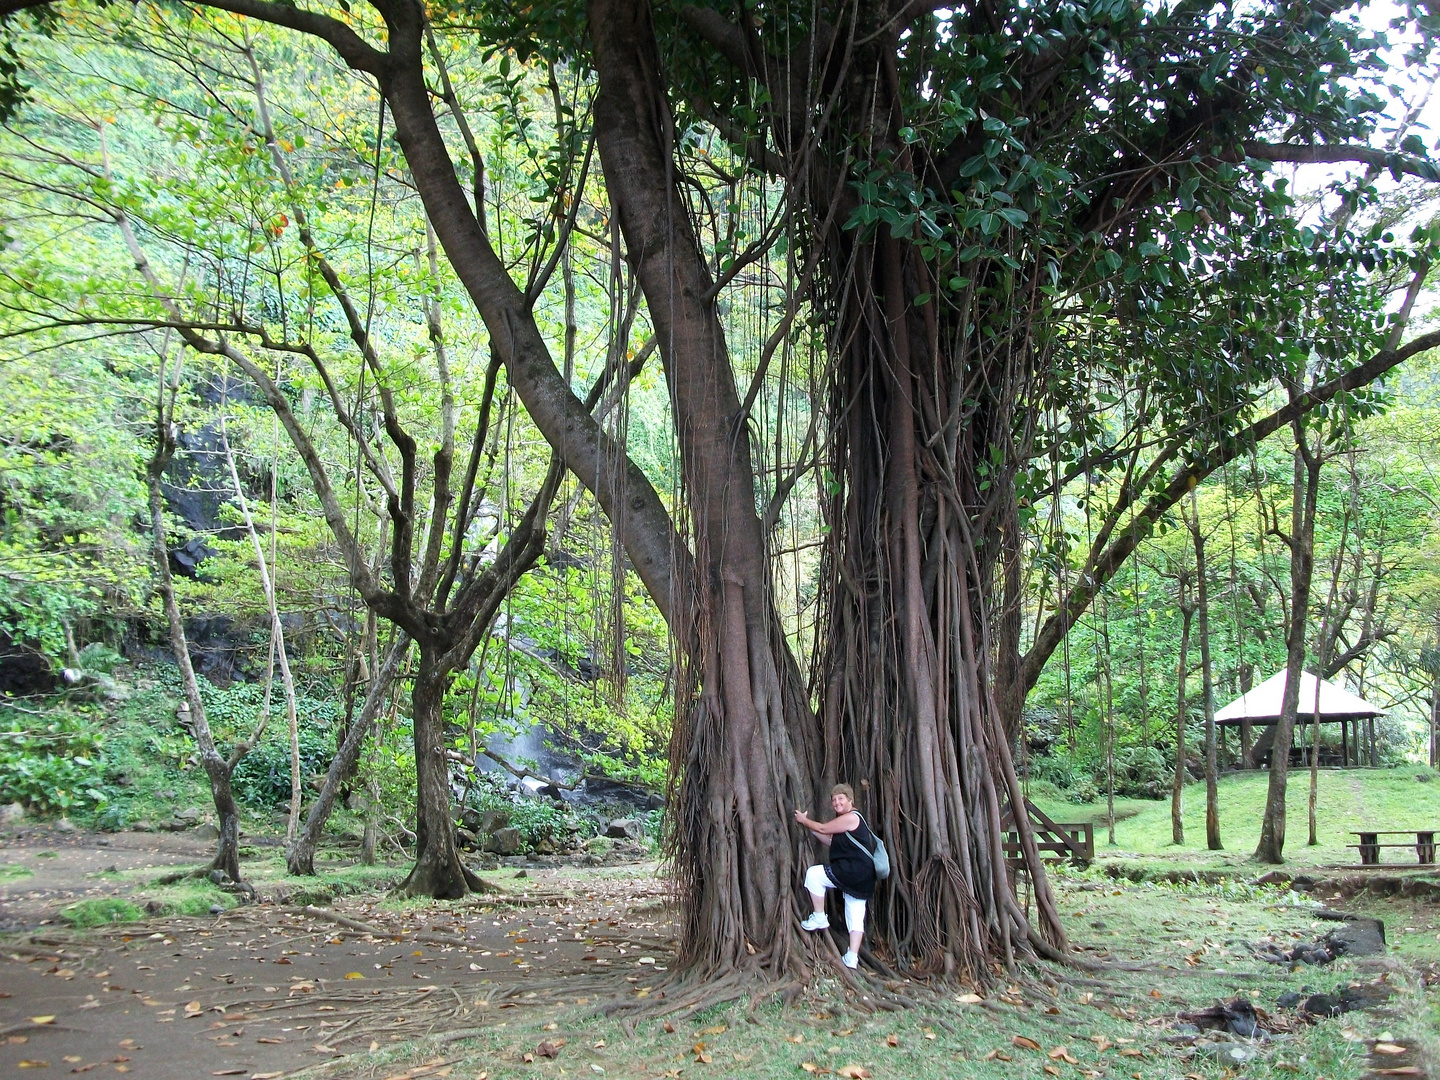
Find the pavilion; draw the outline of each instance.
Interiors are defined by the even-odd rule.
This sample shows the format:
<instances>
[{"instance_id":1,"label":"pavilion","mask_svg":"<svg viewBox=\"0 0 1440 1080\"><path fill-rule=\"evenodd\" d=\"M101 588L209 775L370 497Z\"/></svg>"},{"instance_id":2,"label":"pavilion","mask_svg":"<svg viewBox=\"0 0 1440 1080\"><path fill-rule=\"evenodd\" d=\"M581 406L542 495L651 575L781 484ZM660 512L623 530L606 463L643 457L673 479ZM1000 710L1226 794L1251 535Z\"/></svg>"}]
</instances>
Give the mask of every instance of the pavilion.
<instances>
[{"instance_id":1,"label":"pavilion","mask_svg":"<svg viewBox=\"0 0 1440 1080\"><path fill-rule=\"evenodd\" d=\"M1344 766L1364 763L1367 756L1371 765L1376 764L1375 719L1384 712L1344 689L1309 672L1301 672L1296 736L1291 763L1308 763L1308 749L1301 745L1300 730L1313 722L1317 711L1320 724L1340 723L1341 727L1341 751L1329 761L1322 747L1320 763ZM1220 728L1249 726L1266 728L1254 745L1250 757L1252 763L1268 762L1286 683L1286 672L1282 670L1215 713L1215 719Z\"/></svg>"}]
</instances>

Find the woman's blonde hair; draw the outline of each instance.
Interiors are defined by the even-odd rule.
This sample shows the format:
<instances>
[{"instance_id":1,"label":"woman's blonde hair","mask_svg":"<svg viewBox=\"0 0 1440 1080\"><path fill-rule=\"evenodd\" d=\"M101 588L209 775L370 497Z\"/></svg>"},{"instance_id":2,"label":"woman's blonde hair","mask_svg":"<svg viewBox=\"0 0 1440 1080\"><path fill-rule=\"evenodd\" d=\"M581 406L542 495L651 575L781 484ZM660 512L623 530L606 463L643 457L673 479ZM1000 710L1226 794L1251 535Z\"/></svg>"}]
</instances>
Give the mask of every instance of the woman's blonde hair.
<instances>
[{"instance_id":1,"label":"woman's blonde hair","mask_svg":"<svg viewBox=\"0 0 1440 1080\"><path fill-rule=\"evenodd\" d=\"M840 783L833 786L831 792L831 797L840 794L846 795L853 804L855 800L855 793L853 787L846 783Z\"/></svg>"}]
</instances>

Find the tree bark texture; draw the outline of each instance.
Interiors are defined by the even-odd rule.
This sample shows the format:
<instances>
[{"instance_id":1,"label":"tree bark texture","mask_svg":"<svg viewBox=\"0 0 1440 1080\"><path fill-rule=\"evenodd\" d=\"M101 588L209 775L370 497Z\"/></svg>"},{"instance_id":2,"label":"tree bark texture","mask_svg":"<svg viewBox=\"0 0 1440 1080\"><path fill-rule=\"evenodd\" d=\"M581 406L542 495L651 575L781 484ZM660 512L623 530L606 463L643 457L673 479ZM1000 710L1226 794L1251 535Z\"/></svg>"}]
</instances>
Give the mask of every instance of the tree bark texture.
<instances>
[{"instance_id":1,"label":"tree bark texture","mask_svg":"<svg viewBox=\"0 0 1440 1080\"><path fill-rule=\"evenodd\" d=\"M601 162L636 277L646 299L671 394L694 557L693 592L673 607L680 640L696 642L678 700L671 759L679 782L674 801L676 871L687 896L681 940L682 963L699 971L722 973L757 966L782 976L803 967L797 921L802 834L789 820L793 808L817 806L822 797L819 741L803 684L774 610L769 559L757 509L750 439L713 293L714 284L677 185L672 124L647 4L633 0L593 0L588 12L599 84L594 116Z\"/></svg>"}]
</instances>

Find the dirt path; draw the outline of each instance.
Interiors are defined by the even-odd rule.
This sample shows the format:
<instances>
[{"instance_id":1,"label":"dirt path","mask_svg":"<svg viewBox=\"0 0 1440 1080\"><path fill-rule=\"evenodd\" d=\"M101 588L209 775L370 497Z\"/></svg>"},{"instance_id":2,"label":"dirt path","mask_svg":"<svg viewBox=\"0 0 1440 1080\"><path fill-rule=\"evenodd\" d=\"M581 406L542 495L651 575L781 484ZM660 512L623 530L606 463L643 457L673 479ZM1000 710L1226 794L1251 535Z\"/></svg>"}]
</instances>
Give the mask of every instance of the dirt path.
<instances>
[{"instance_id":1,"label":"dirt path","mask_svg":"<svg viewBox=\"0 0 1440 1080\"><path fill-rule=\"evenodd\" d=\"M125 833L105 834L60 830L53 827L34 827L0 837L0 932L34 929L55 918L62 907L77 900L106 896L124 896L147 879L142 871L203 862L213 856L213 843L198 839L191 833Z\"/></svg>"},{"instance_id":2,"label":"dirt path","mask_svg":"<svg viewBox=\"0 0 1440 1080\"><path fill-rule=\"evenodd\" d=\"M374 928L373 932L339 924L313 909L251 904L212 918L170 918L87 932L64 931L48 926L0 941L0 1077L86 1072L133 1074L155 1080L188 1080L208 1076L278 1076L320 1061L369 1052L391 1042L491 1023L504 1009L576 1004L645 987L664 975L672 947L664 884L649 865L596 873L572 869L509 871L496 879L505 892L461 903L388 905L377 899L351 899L326 910ZM146 837L149 845L97 847L97 838L81 836L72 845L6 849L7 864L37 862L35 876L4 892L11 926L70 898L124 889L109 876L86 877L113 864L159 867L198 858L179 838ZM39 850L58 852L40 861Z\"/></svg>"}]
</instances>

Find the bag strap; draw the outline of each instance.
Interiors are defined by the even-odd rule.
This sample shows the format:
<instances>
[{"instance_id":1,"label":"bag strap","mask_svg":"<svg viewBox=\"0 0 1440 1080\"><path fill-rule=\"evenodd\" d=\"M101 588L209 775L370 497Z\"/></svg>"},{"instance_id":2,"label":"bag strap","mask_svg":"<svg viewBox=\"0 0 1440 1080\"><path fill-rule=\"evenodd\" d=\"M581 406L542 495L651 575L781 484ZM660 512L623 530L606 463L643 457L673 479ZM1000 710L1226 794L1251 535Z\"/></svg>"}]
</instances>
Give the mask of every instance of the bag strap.
<instances>
[{"instance_id":1,"label":"bag strap","mask_svg":"<svg viewBox=\"0 0 1440 1080\"><path fill-rule=\"evenodd\" d=\"M878 836L870 826L868 822L858 810L852 810L871 835L877 846L873 849L867 849L854 834L854 830L845 833L860 850L873 859L878 849L880 841Z\"/></svg>"}]
</instances>

